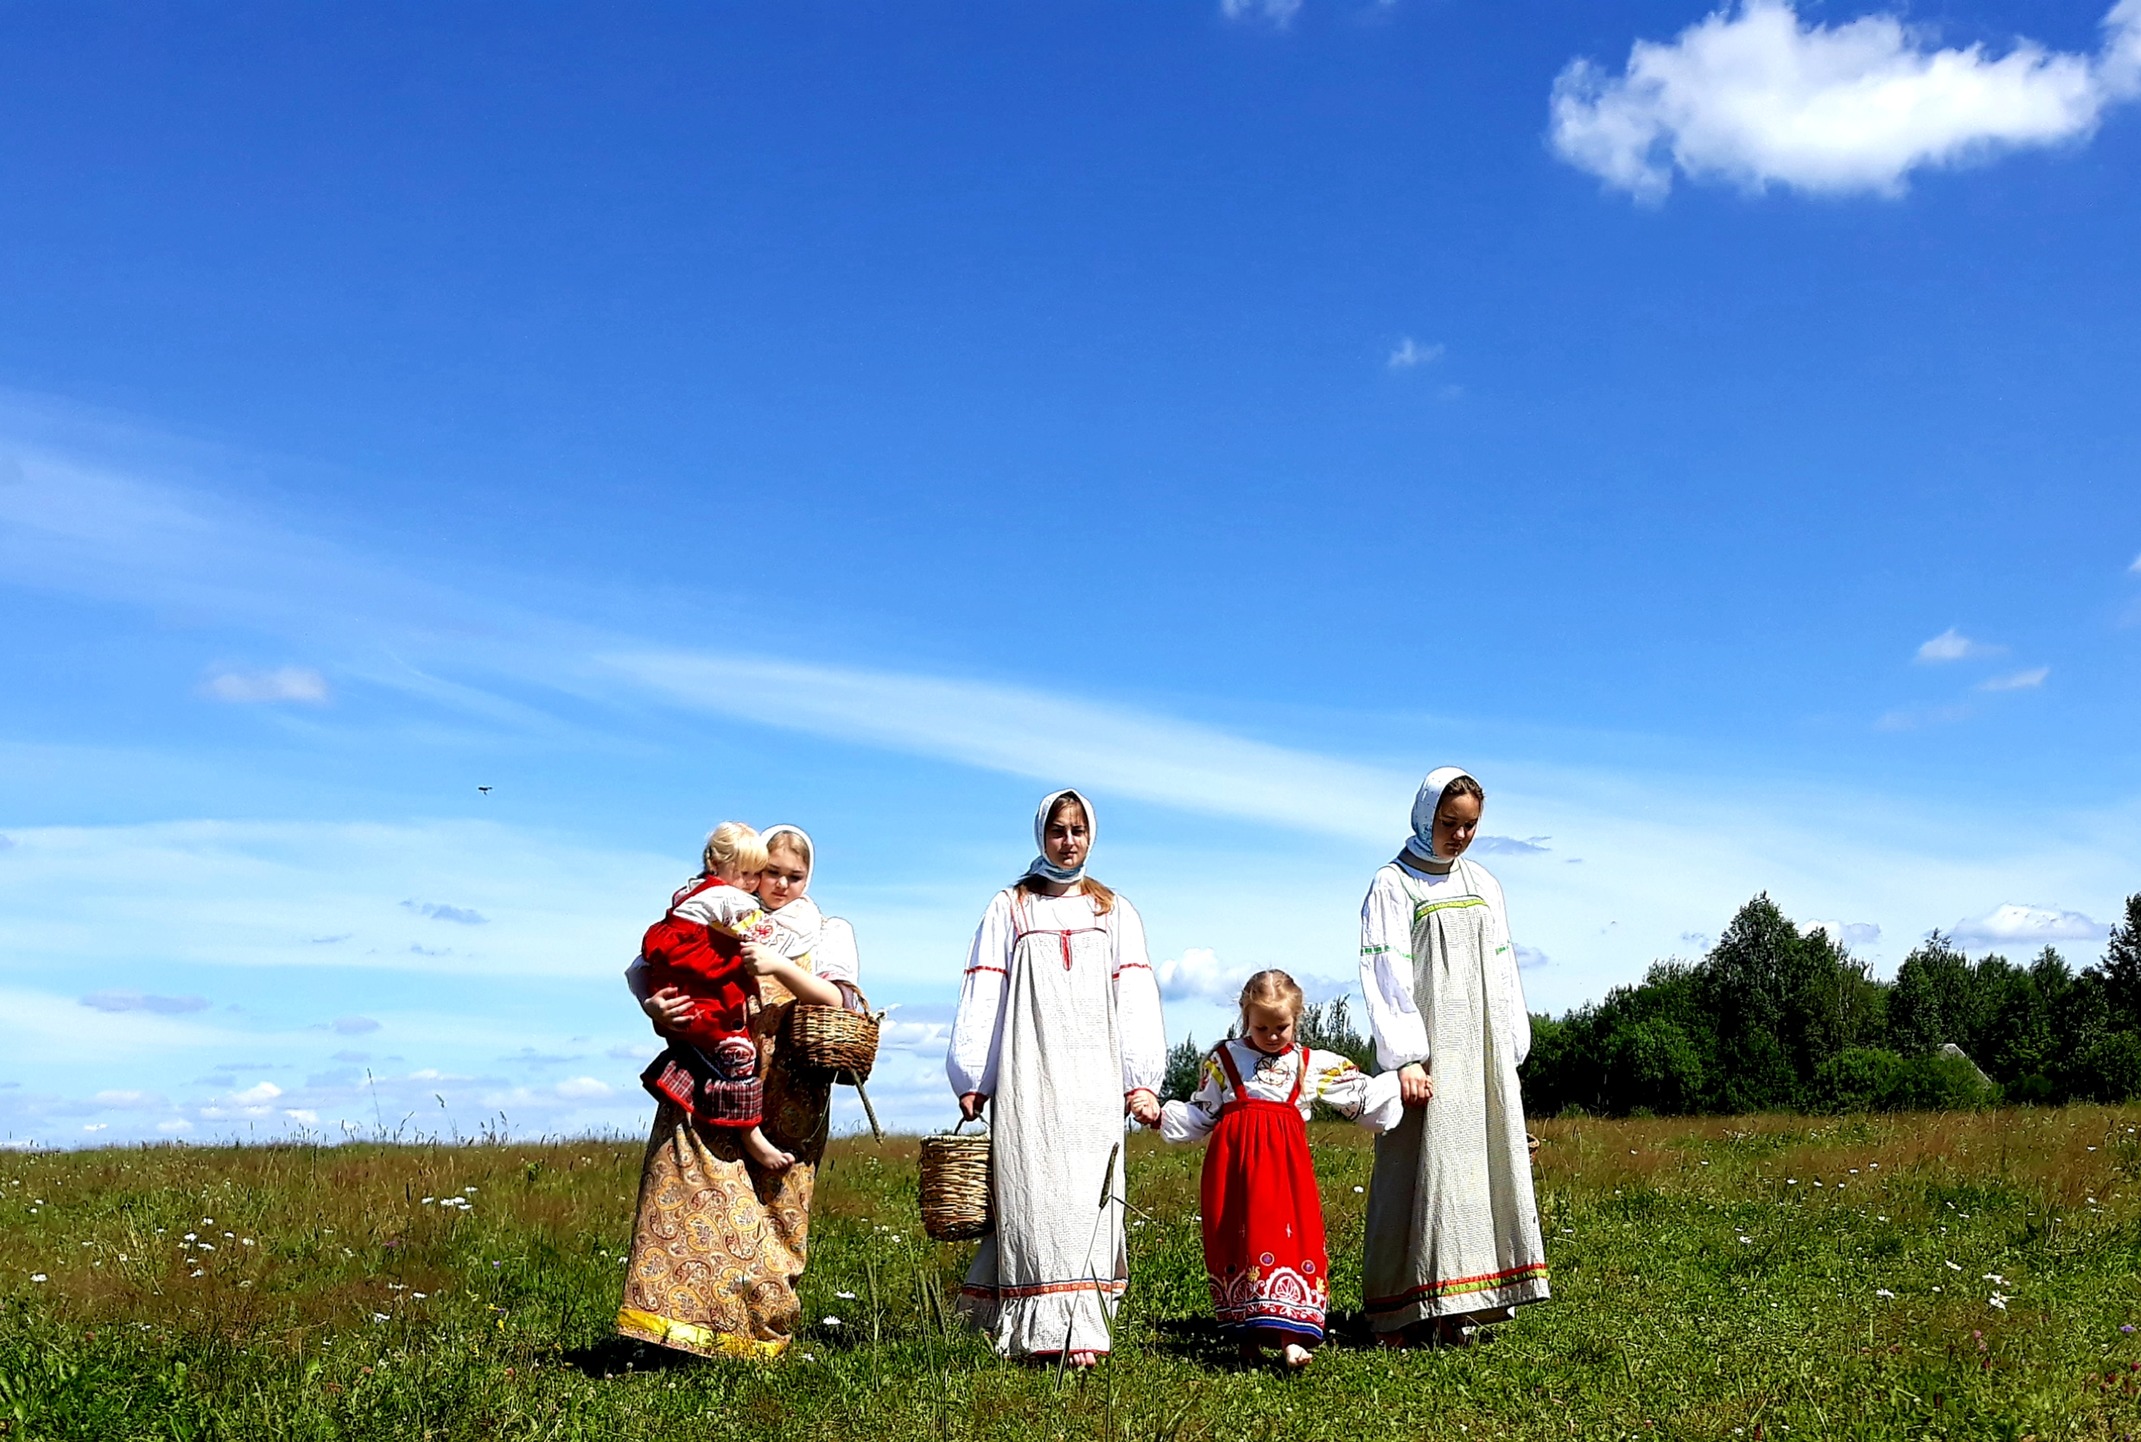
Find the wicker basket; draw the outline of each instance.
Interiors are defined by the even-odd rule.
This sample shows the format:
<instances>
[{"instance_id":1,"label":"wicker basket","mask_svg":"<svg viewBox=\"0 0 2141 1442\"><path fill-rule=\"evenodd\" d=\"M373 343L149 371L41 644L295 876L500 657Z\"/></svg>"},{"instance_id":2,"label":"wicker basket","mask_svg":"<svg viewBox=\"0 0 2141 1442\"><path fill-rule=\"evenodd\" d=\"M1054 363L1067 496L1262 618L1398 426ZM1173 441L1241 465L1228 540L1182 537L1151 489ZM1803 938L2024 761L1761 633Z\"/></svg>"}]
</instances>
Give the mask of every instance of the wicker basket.
<instances>
[{"instance_id":1,"label":"wicker basket","mask_svg":"<svg viewBox=\"0 0 2141 1442\"><path fill-rule=\"evenodd\" d=\"M807 1065L837 1073L839 1080L854 1084L868 1080L878 1048L883 1013L868 1013L866 997L863 1012L851 1011L843 1007L798 1003L792 1007L785 1025L785 1038Z\"/></svg>"},{"instance_id":2,"label":"wicker basket","mask_svg":"<svg viewBox=\"0 0 2141 1442\"><path fill-rule=\"evenodd\" d=\"M920 1145L920 1210L926 1235L937 1241L966 1241L986 1235L993 1227L990 1205L990 1137L986 1131L964 1136L955 1132L924 1137Z\"/></svg>"}]
</instances>

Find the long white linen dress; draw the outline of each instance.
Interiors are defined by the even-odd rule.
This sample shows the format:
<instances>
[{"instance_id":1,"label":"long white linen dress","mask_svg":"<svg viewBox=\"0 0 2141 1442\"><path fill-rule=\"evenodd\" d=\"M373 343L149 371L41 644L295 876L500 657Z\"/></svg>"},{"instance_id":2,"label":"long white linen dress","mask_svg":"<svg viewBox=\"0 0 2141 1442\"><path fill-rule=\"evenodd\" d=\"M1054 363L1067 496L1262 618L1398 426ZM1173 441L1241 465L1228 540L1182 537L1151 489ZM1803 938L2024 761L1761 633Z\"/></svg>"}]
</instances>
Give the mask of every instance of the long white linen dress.
<instances>
[{"instance_id":1,"label":"long white linen dress","mask_svg":"<svg viewBox=\"0 0 2141 1442\"><path fill-rule=\"evenodd\" d=\"M1484 868L1460 856L1447 876L1428 875L1394 861L1377 871L1362 911L1361 976L1380 1061L1388 1070L1423 1061L1434 1083L1434 1097L1422 1107L1409 1107L1401 1124L1378 1138L1366 1220L1363 1308L1373 1331L1393 1331L1422 1319L1499 1309L1548 1298L1548 1271L1534 1194L1517 1069L1530 1049L1530 1029L1500 886Z\"/></svg>"},{"instance_id":2,"label":"long white linen dress","mask_svg":"<svg viewBox=\"0 0 2141 1442\"><path fill-rule=\"evenodd\" d=\"M1012 888L997 894L983 917L971 949L947 1058L947 1073L955 1094L978 1092L991 1097L993 1232L983 1240L963 1286L959 1308L988 1335L1000 1355L1109 1350L1109 1319L1127 1284L1121 1154L1126 1092L1159 1087L1165 1067L1165 1040L1158 992L1138 912L1119 895L1105 914L1087 896L1043 897Z\"/></svg>"}]
</instances>

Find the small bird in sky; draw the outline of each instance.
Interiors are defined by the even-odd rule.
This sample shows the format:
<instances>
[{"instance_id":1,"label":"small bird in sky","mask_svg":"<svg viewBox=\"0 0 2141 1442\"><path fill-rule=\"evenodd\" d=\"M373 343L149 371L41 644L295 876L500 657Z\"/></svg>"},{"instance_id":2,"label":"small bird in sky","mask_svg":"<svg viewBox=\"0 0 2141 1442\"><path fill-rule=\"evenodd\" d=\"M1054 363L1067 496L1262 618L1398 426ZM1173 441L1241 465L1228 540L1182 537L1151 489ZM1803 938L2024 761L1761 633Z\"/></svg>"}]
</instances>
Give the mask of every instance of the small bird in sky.
<instances>
[{"instance_id":1,"label":"small bird in sky","mask_svg":"<svg viewBox=\"0 0 2141 1442\"><path fill-rule=\"evenodd\" d=\"M488 785L479 785L476 789L481 793L488 795L494 789Z\"/></svg>"}]
</instances>

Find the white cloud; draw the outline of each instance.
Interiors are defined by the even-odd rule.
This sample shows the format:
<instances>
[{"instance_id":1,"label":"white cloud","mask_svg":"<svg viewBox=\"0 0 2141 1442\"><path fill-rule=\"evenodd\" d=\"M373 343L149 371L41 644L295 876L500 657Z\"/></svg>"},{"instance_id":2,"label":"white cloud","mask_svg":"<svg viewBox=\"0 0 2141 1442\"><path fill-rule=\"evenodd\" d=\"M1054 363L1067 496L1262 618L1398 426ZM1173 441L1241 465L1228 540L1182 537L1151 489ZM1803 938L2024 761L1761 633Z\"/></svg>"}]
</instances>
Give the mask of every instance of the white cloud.
<instances>
[{"instance_id":1,"label":"white cloud","mask_svg":"<svg viewBox=\"0 0 2141 1442\"><path fill-rule=\"evenodd\" d=\"M251 1087L231 1094L229 1101L244 1106L259 1106L273 1101L283 1095L283 1089L272 1082L263 1081Z\"/></svg>"},{"instance_id":2,"label":"white cloud","mask_svg":"<svg viewBox=\"0 0 2141 1442\"><path fill-rule=\"evenodd\" d=\"M1545 952L1521 943L1514 943L1519 970L1536 970L1545 968L1551 965L1551 957Z\"/></svg>"},{"instance_id":3,"label":"white cloud","mask_svg":"<svg viewBox=\"0 0 2141 1442\"><path fill-rule=\"evenodd\" d=\"M1929 33L1890 14L1869 15L1834 26L1802 22L1789 0L1744 0L1736 9L1718 9L1668 42L1636 41L1622 73L1612 75L1588 59L1573 60L1556 79L1551 100L1551 144L1564 159L1643 200L1663 199L1677 172L1691 179L1725 181L1756 192L1774 184L1819 194L1899 194L1915 168L1972 164L2009 150L2085 140L2108 109L2141 93L2141 0L2120 0L2103 20L2103 47L2093 55L2052 51L2024 38L1997 56L1981 44L1937 49Z\"/></svg>"},{"instance_id":4,"label":"white cloud","mask_svg":"<svg viewBox=\"0 0 2141 1442\"><path fill-rule=\"evenodd\" d=\"M330 1025L332 1030L339 1034L348 1035L364 1034L379 1030L381 1025L378 1021L368 1017L352 1015L336 1018Z\"/></svg>"},{"instance_id":5,"label":"white cloud","mask_svg":"<svg viewBox=\"0 0 2141 1442\"><path fill-rule=\"evenodd\" d=\"M1480 835L1475 841L1467 854L1494 855L1527 855L1546 854L1552 849L1544 844L1552 839L1548 836L1536 836L1526 839L1486 835Z\"/></svg>"},{"instance_id":6,"label":"white cloud","mask_svg":"<svg viewBox=\"0 0 2141 1442\"><path fill-rule=\"evenodd\" d=\"M1163 998L1167 1000L1202 1000L1224 1005L1235 1001L1252 968L1225 966L1210 948L1186 948L1180 957L1165 959L1156 964L1155 971Z\"/></svg>"},{"instance_id":7,"label":"white cloud","mask_svg":"<svg viewBox=\"0 0 2141 1442\"><path fill-rule=\"evenodd\" d=\"M2000 654L2006 648L1975 640L1964 635L1956 627L1952 627L1922 643L1916 652L1915 659L1919 664L1939 664Z\"/></svg>"},{"instance_id":8,"label":"white cloud","mask_svg":"<svg viewBox=\"0 0 2141 1442\"><path fill-rule=\"evenodd\" d=\"M309 1108L290 1108L285 1110L285 1115L306 1126L316 1126L319 1122L319 1115L317 1111Z\"/></svg>"},{"instance_id":9,"label":"white cloud","mask_svg":"<svg viewBox=\"0 0 2141 1442\"><path fill-rule=\"evenodd\" d=\"M1446 347L1440 343L1421 345L1407 335L1390 352L1387 359L1387 367L1394 370L1407 369L1437 361L1445 354Z\"/></svg>"},{"instance_id":10,"label":"white cloud","mask_svg":"<svg viewBox=\"0 0 2141 1442\"><path fill-rule=\"evenodd\" d=\"M278 669L252 672L225 670L212 675L203 684L203 692L212 699L235 703L299 702L322 705L330 698L326 679L318 671L299 667L283 667Z\"/></svg>"},{"instance_id":11,"label":"white cloud","mask_svg":"<svg viewBox=\"0 0 2141 1442\"><path fill-rule=\"evenodd\" d=\"M1990 692L2012 691L2037 688L2046 680L2050 670L2050 666L2041 666L1990 678L1981 683L1978 689Z\"/></svg>"},{"instance_id":12,"label":"white cloud","mask_svg":"<svg viewBox=\"0 0 2141 1442\"><path fill-rule=\"evenodd\" d=\"M178 1134L192 1129L192 1123L184 1118L174 1118L158 1123L155 1128L159 1133L170 1134Z\"/></svg>"},{"instance_id":13,"label":"white cloud","mask_svg":"<svg viewBox=\"0 0 2141 1442\"><path fill-rule=\"evenodd\" d=\"M557 1084L553 1090L558 1097L570 1100L588 1100L606 1098L613 1094L613 1088L608 1084L591 1076L581 1076Z\"/></svg>"},{"instance_id":14,"label":"white cloud","mask_svg":"<svg viewBox=\"0 0 2141 1442\"><path fill-rule=\"evenodd\" d=\"M1262 22L1279 29L1288 28L1302 7L1303 0L1221 0L1220 9L1223 16L1229 20L1245 22Z\"/></svg>"},{"instance_id":15,"label":"white cloud","mask_svg":"<svg viewBox=\"0 0 2141 1442\"><path fill-rule=\"evenodd\" d=\"M2136 560L2129 566L2129 572L2133 574L2141 574L2141 555L2137 555Z\"/></svg>"},{"instance_id":16,"label":"white cloud","mask_svg":"<svg viewBox=\"0 0 2141 1442\"><path fill-rule=\"evenodd\" d=\"M1827 936L1831 942L1842 948L1869 946L1879 942L1882 927L1873 923L1851 923L1828 920L1818 920L1804 923L1801 928L1803 933L1810 936L1819 933Z\"/></svg>"},{"instance_id":17,"label":"white cloud","mask_svg":"<svg viewBox=\"0 0 2141 1442\"><path fill-rule=\"evenodd\" d=\"M156 1093L138 1090L105 1090L95 1094L91 1099L97 1106L115 1109L161 1108L165 1105L163 1097Z\"/></svg>"},{"instance_id":18,"label":"white cloud","mask_svg":"<svg viewBox=\"0 0 2141 1442\"><path fill-rule=\"evenodd\" d=\"M2006 903L1981 918L1957 922L1948 932L1954 941L1966 947L1996 947L2006 944L2040 945L2062 940L2101 941L2110 929L2081 913L2056 908Z\"/></svg>"}]
</instances>

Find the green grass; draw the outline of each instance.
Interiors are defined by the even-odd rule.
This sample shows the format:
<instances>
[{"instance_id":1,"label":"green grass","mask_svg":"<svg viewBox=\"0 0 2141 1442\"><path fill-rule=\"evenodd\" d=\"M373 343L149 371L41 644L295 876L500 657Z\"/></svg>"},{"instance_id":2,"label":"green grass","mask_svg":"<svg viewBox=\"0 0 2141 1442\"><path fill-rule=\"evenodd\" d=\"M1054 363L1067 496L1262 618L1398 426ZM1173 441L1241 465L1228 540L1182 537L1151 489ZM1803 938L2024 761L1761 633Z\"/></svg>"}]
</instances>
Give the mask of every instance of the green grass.
<instances>
[{"instance_id":1,"label":"green grass","mask_svg":"<svg viewBox=\"0 0 2141 1442\"><path fill-rule=\"evenodd\" d=\"M915 1216L913 1143L840 1142L821 1184L805 1307L814 1324L777 1364L679 1361L609 1339L639 1162L636 1143L162 1149L0 1156L0 1420L13 1438L974 1438L1842 1438L2141 1436L2141 1293L2141 1109L2076 1108L1950 1116L1543 1123L1539 1181L1556 1293L1477 1351L1390 1354L1335 1340L1301 1378L1240 1366L1209 1330L1194 1214L1199 1153L1132 1145L1133 1280L1113 1359L1084 1379L998 1363L969 1333L936 1325L969 1251L924 1241ZM1340 1308L1356 1306L1367 1140L1345 1128L1316 1128Z\"/></svg>"}]
</instances>

